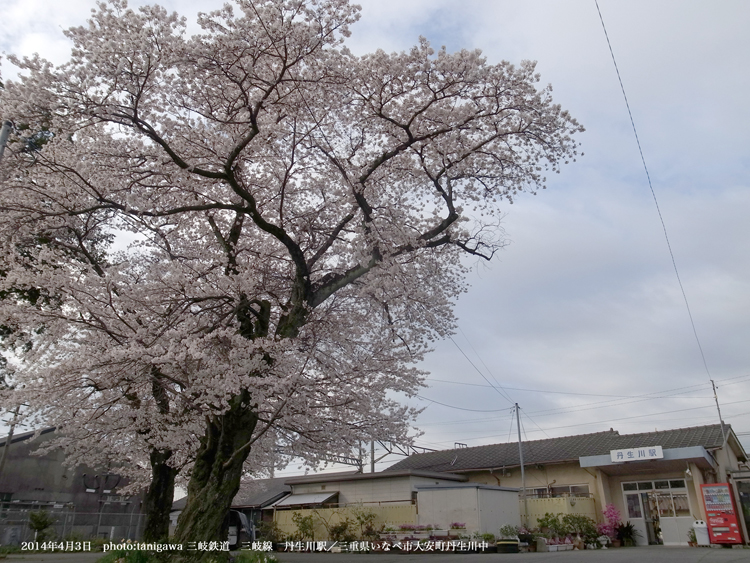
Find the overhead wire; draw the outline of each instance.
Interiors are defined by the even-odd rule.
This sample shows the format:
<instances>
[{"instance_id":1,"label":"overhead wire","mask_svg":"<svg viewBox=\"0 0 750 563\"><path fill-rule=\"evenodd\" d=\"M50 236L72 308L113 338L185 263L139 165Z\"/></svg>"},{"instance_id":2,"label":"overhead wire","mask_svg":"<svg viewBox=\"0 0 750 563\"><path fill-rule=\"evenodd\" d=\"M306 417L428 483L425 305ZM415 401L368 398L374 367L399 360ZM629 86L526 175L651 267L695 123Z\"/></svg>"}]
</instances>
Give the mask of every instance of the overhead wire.
<instances>
[{"instance_id":1,"label":"overhead wire","mask_svg":"<svg viewBox=\"0 0 750 563\"><path fill-rule=\"evenodd\" d=\"M626 396L626 398L635 400L623 402L621 400L615 401L598 401L576 405L569 407L558 407L551 409L547 409L536 411L529 413L539 416L548 416L556 414L564 414L572 412L577 412L585 410L594 410L597 408L606 408L616 402L620 405L625 405L648 400L677 398L678 395L698 391L702 387L708 387L710 384L703 383L690 386L652 392L640 395ZM437 401L418 395L421 399L450 408L472 412L501 412L505 409L484 410L460 407ZM740 379L750 379L750 374L716 381L720 382L729 381ZM712 397L689 397L697 399L712 399ZM728 383L723 385L730 385L741 382L737 381L734 383Z\"/></svg>"},{"instance_id":2,"label":"overhead wire","mask_svg":"<svg viewBox=\"0 0 750 563\"><path fill-rule=\"evenodd\" d=\"M681 394L697 391L701 387L706 387L710 384L698 384L684 388L676 388L658 391L643 395L629 396L629 398L643 398L641 400L686 398L677 396ZM549 416L557 414L567 414L611 406L609 401L604 401L601 407L595 407L601 402L587 403L573 407L562 407L532 412L537 416ZM503 420L499 417L483 417L479 419L464 419L445 421L420 423L420 426L432 426L466 424ZM723 386L736 385L750 379L750 375L745 375L715 380ZM505 409L489 411L459 407L435 402L439 404L461 410L472 412L501 412ZM524 409L523 414L541 430L544 431ZM596 421L586 424L598 424L608 422L609 421ZM697 397L703 399L711 399L708 397ZM705 405L697 408L707 408ZM653 416L660 414L656 412ZM673 391L678 391L669 395Z\"/></svg>"},{"instance_id":3,"label":"overhead wire","mask_svg":"<svg viewBox=\"0 0 750 563\"><path fill-rule=\"evenodd\" d=\"M532 392L542 394L555 394L579 396L607 397L618 398L622 398L641 397L639 396L632 396L617 394L606 394L588 393L569 391L571 392L545 390L524 388L517 388L504 386L504 390L512 390L526 392ZM492 385L452 381L448 380L435 379L429 378L427 382L434 382L486 388L491 388Z\"/></svg>"},{"instance_id":4,"label":"overhead wire","mask_svg":"<svg viewBox=\"0 0 750 563\"><path fill-rule=\"evenodd\" d=\"M417 398L436 404L449 408L465 411L474 412L502 412L508 409L493 409L489 410L473 409L455 406L444 403L427 398L420 395L416 395Z\"/></svg>"},{"instance_id":5,"label":"overhead wire","mask_svg":"<svg viewBox=\"0 0 750 563\"><path fill-rule=\"evenodd\" d=\"M607 43L615 69L630 120L641 159L662 228L673 267L685 304L692 329L702 359L703 365L710 380L712 378L695 324L686 293L681 280L663 216L652 183L639 138L629 103L613 50L598 2L598 0L594 0Z\"/></svg>"},{"instance_id":6,"label":"overhead wire","mask_svg":"<svg viewBox=\"0 0 750 563\"><path fill-rule=\"evenodd\" d=\"M713 404L701 407L693 407L686 409L681 409L632 416L616 418L603 421L586 422L560 426L556 426L555 429L579 427L580 426L588 426L605 422L607 423L633 419L644 418L666 414L670 414L708 408L712 408ZM498 437L500 434L493 434L470 439L468 440L479 440ZM750 399L727 403L727 405L745 403L750 402ZM507 442L511 442L509 438ZM742 413L745 414L750 414L750 413Z\"/></svg>"},{"instance_id":7,"label":"overhead wire","mask_svg":"<svg viewBox=\"0 0 750 563\"><path fill-rule=\"evenodd\" d=\"M484 367L487 372L492 378L495 382L507 395L511 400L511 402L514 402L506 390L507 388L501 385L490 369L487 365L474 347L470 339L466 335L463 331L459 325L458 329L464 337L464 338L468 343L472 350L475 354Z\"/></svg>"},{"instance_id":8,"label":"overhead wire","mask_svg":"<svg viewBox=\"0 0 750 563\"><path fill-rule=\"evenodd\" d=\"M540 430L549 438L551 438L546 432L546 431L539 426L528 414L523 411L520 413L525 416Z\"/></svg>"},{"instance_id":9,"label":"overhead wire","mask_svg":"<svg viewBox=\"0 0 750 563\"><path fill-rule=\"evenodd\" d=\"M450 339L458 349L461 353L474 368L491 387L510 403L513 404L515 403L511 397L503 390L501 391L502 387L497 387L492 384L487 377L483 374L466 354L458 344L453 338L452 336L449 336Z\"/></svg>"}]
</instances>

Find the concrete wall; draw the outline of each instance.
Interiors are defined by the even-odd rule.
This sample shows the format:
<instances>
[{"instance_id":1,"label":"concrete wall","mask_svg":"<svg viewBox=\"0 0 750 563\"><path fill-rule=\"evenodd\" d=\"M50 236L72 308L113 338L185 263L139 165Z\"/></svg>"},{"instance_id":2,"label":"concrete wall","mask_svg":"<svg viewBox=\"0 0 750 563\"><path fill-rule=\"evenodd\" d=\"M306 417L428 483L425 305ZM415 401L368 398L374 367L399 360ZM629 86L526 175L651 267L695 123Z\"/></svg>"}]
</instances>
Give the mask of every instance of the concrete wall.
<instances>
[{"instance_id":1,"label":"concrete wall","mask_svg":"<svg viewBox=\"0 0 750 563\"><path fill-rule=\"evenodd\" d=\"M528 517L528 526L533 527L537 527L538 523L538 519L543 517L547 513L556 514L560 513L565 514L574 514L586 516L596 521L598 516L597 506L594 498L571 497L569 498L549 498L527 499L529 512ZM524 514L524 501L518 501L521 516Z\"/></svg>"},{"instance_id":2,"label":"concrete wall","mask_svg":"<svg viewBox=\"0 0 750 563\"><path fill-rule=\"evenodd\" d=\"M579 466L578 459L573 462L542 465L530 465L525 467L526 488L545 488L549 486L553 487L567 485L588 485L590 494L595 492L596 478L594 474L587 471ZM491 472L485 470L467 473L468 480L494 486L521 488L521 475L520 468L516 467L504 472L499 470Z\"/></svg>"},{"instance_id":3,"label":"concrete wall","mask_svg":"<svg viewBox=\"0 0 750 563\"><path fill-rule=\"evenodd\" d=\"M55 432L47 431L34 439L20 439L15 436L10 445L5 467L0 478L0 493L11 494L10 508L32 502L43 503L74 504L76 513L96 513L102 512L128 514L140 511L140 497L120 495L118 491L127 485L127 480L110 471L81 466L71 469L66 466L64 452L60 449L54 449L42 455L33 454L41 447L48 445L49 441L57 436Z\"/></svg>"}]
</instances>

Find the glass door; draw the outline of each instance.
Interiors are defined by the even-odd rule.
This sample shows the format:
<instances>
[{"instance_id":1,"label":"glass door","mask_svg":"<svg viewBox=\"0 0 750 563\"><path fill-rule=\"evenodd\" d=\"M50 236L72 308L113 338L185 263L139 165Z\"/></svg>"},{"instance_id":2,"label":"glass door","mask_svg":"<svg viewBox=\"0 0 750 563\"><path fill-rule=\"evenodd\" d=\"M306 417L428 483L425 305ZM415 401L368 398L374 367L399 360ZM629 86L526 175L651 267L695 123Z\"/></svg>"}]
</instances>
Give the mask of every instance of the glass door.
<instances>
[{"instance_id":1,"label":"glass door","mask_svg":"<svg viewBox=\"0 0 750 563\"><path fill-rule=\"evenodd\" d=\"M648 534L645 521L643 508L640 494L636 492L632 493L625 493L625 504L627 508L628 516L628 521L633 524L636 531L635 540L635 545L648 545Z\"/></svg>"}]
</instances>

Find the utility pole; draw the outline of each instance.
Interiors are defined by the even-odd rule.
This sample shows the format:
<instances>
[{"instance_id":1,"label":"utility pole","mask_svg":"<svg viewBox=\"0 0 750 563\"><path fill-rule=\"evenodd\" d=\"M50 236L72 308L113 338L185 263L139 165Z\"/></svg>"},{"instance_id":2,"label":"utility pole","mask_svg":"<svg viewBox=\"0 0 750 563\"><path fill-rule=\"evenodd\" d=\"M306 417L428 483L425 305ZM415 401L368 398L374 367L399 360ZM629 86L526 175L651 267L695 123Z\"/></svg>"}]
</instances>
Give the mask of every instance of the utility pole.
<instances>
[{"instance_id":1,"label":"utility pole","mask_svg":"<svg viewBox=\"0 0 750 563\"><path fill-rule=\"evenodd\" d=\"M727 437L723 420L720 409L716 388L713 378L711 381L715 400L719 417L723 440L722 445L722 449L724 450L727 462L727 466L725 468L725 472L721 477L722 481L725 477L726 472L730 470L731 466L731 462L729 454L727 450Z\"/></svg>"},{"instance_id":2,"label":"utility pole","mask_svg":"<svg viewBox=\"0 0 750 563\"><path fill-rule=\"evenodd\" d=\"M20 405L16 407L16 408L13 414L13 418L10 424L9 432L7 437L3 451L2 457L0 459L0 476L2 476L7 459L9 450L14 433L15 428L20 410Z\"/></svg>"},{"instance_id":3,"label":"utility pole","mask_svg":"<svg viewBox=\"0 0 750 563\"><path fill-rule=\"evenodd\" d=\"M373 439L371 442L371 473L375 473L375 442Z\"/></svg>"},{"instance_id":4,"label":"utility pole","mask_svg":"<svg viewBox=\"0 0 750 563\"><path fill-rule=\"evenodd\" d=\"M520 421L520 415L518 403L515 403L515 408L517 420L519 454L521 471L522 491L522 497L524 505L524 524L528 524L528 506L526 490L525 474L522 443Z\"/></svg>"},{"instance_id":5,"label":"utility pole","mask_svg":"<svg viewBox=\"0 0 750 563\"><path fill-rule=\"evenodd\" d=\"M4 121L0 130L0 161L2 158L12 126L12 124L9 120Z\"/></svg>"}]
</instances>

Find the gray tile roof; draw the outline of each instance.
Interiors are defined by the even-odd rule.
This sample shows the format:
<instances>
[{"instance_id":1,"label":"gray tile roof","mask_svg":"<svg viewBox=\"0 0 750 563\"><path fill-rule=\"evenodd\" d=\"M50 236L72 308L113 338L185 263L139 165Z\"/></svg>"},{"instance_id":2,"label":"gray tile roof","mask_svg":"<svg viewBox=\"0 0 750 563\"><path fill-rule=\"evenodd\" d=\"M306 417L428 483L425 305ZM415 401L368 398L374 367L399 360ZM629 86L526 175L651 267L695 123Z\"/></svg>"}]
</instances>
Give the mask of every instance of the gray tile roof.
<instances>
[{"instance_id":1,"label":"gray tile roof","mask_svg":"<svg viewBox=\"0 0 750 563\"><path fill-rule=\"evenodd\" d=\"M288 477L281 478L259 479L240 483L240 488L233 500L232 507L252 507L261 508L268 505L282 496L291 492L291 487L284 484Z\"/></svg>"},{"instance_id":2,"label":"gray tile roof","mask_svg":"<svg viewBox=\"0 0 750 563\"><path fill-rule=\"evenodd\" d=\"M264 479L259 479L240 483L240 488L231 505L232 508L263 508L284 495L291 493L291 488L283 483L289 478L285 477L284 478ZM173 511L185 509L187 497L183 497L173 502L171 510Z\"/></svg>"},{"instance_id":3,"label":"gray tile roof","mask_svg":"<svg viewBox=\"0 0 750 563\"><path fill-rule=\"evenodd\" d=\"M721 447L723 440L720 424L636 434L620 435L618 431L612 430L597 433L523 442L524 465L578 461L578 457L609 454L610 450L660 445L665 449L698 446L702 446L709 450ZM423 470L443 472L459 472L480 469L511 467L520 465L517 442L506 443L431 452L412 455L390 467L384 471ZM728 433L732 430L729 425L724 425Z\"/></svg>"}]
</instances>

